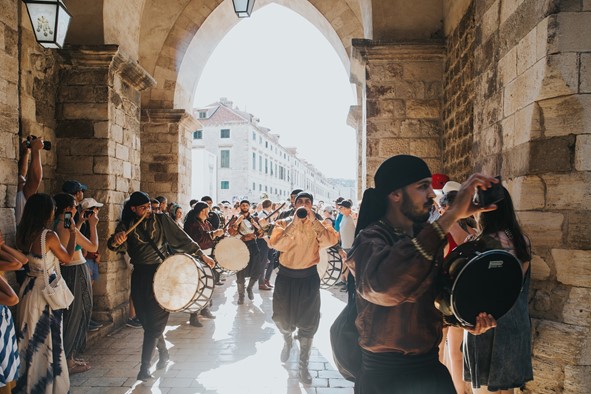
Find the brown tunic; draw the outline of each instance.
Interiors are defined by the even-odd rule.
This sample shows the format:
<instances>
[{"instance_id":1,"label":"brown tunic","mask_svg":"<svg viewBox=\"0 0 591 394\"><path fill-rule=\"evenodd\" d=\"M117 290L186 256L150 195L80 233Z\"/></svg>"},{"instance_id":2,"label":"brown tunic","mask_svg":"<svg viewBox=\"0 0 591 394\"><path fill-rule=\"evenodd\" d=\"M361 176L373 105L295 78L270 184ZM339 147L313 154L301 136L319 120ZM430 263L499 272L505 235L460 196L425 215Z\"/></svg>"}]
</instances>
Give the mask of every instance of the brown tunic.
<instances>
[{"instance_id":1,"label":"brown tunic","mask_svg":"<svg viewBox=\"0 0 591 394\"><path fill-rule=\"evenodd\" d=\"M376 223L369 226L360 233L355 240L347 261L355 276L357 283L357 295L356 300L358 312L356 323L360 337L360 346L372 352L397 352L407 355L415 355L427 353L437 347L442 337L442 314L434 307L434 300L436 295L435 282L441 270L441 255L445 240L440 238L432 225L426 225L421 229L417 229L415 239L384 224ZM438 257L434 259L426 259L425 254ZM422 254L417 245L422 248Z\"/></svg>"}]
</instances>

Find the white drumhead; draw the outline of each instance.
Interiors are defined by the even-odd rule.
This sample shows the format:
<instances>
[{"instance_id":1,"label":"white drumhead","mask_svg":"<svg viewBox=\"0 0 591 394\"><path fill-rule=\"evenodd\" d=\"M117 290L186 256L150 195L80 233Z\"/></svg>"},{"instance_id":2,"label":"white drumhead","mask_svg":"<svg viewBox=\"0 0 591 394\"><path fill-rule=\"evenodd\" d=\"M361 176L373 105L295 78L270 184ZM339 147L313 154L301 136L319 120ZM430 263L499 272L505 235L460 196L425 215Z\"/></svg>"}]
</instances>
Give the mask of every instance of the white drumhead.
<instances>
[{"instance_id":1,"label":"white drumhead","mask_svg":"<svg viewBox=\"0 0 591 394\"><path fill-rule=\"evenodd\" d=\"M213 257L222 268L229 271L239 271L247 267L250 258L250 254L248 248L244 242L238 238L228 237L221 240L216 244L213 250Z\"/></svg>"},{"instance_id":2,"label":"white drumhead","mask_svg":"<svg viewBox=\"0 0 591 394\"><path fill-rule=\"evenodd\" d=\"M175 312L183 310L192 303L195 296L199 289L199 279L202 274L196 259L187 254L176 254L165 259L159 267L154 275L153 288L156 300L162 308L168 311Z\"/></svg>"},{"instance_id":3,"label":"white drumhead","mask_svg":"<svg viewBox=\"0 0 591 394\"><path fill-rule=\"evenodd\" d=\"M319 250L320 259L318 265L317 263L317 268L319 276L322 280L328 268L329 264L328 259L329 261L329 256L327 251L327 247Z\"/></svg>"}]
</instances>

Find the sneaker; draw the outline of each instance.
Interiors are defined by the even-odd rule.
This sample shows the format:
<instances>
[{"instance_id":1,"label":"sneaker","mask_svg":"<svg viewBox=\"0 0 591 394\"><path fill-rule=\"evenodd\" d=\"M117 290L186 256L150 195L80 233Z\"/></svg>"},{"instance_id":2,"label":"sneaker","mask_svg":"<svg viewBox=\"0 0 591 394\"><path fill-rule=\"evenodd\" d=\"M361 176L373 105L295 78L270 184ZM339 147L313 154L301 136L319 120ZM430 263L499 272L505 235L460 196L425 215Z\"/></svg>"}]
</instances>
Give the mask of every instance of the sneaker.
<instances>
[{"instance_id":1,"label":"sneaker","mask_svg":"<svg viewBox=\"0 0 591 394\"><path fill-rule=\"evenodd\" d=\"M91 319L89 323L90 326L93 327L99 328L103 327L103 324L99 322L95 321Z\"/></svg>"},{"instance_id":2,"label":"sneaker","mask_svg":"<svg viewBox=\"0 0 591 394\"><path fill-rule=\"evenodd\" d=\"M137 317L133 318L129 318L126 323L126 326L133 328L142 328L142 324L141 323Z\"/></svg>"}]
</instances>

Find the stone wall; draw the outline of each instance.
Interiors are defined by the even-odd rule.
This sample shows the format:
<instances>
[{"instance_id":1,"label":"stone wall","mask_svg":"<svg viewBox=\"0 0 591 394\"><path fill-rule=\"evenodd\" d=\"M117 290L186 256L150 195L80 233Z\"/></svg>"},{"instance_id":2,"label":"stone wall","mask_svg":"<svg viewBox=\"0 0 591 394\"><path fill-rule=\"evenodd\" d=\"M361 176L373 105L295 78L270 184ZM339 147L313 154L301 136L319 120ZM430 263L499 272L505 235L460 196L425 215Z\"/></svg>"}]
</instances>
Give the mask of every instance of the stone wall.
<instances>
[{"instance_id":1,"label":"stone wall","mask_svg":"<svg viewBox=\"0 0 591 394\"><path fill-rule=\"evenodd\" d=\"M17 170L19 114L18 92L19 72L18 27L18 6L11 0L1 0L0 7L3 11L0 15L0 230L8 239L13 239L15 230L14 211L17 182Z\"/></svg>"},{"instance_id":2,"label":"stone wall","mask_svg":"<svg viewBox=\"0 0 591 394\"><path fill-rule=\"evenodd\" d=\"M438 172L441 168L441 141L442 123L441 118L443 93L444 45L439 42L411 42L395 43L375 42L368 40L353 40L355 62L362 64L352 66L355 72L363 74L354 78L364 84L365 105L362 109L361 117L366 129L360 157L366 156L365 172L365 187L373 186L373 175L383 160L395 154L410 154L420 156L426 160L433 172Z\"/></svg>"},{"instance_id":3,"label":"stone wall","mask_svg":"<svg viewBox=\"0 0 591 394\"><path fill-rule=\"evenodd\" d=\"M453 180L464 181L470 174L474 166L471 153L473 148L473 129L474 125L473 112L473 104L475 95L474 84L474 54L476 38L476 24L474 18L474 6L472 5L461 20L456 28L447 39L446 46L443 116L444 126L442 138L443 154L445 158L443 167L445 173Z\"/></svg>"},{"instance_id":4,"label":"stone wall","mask_svg":"<svg viewBox=\"0 0 591 394\"><path fill-rule=\"evenodd\" d=\"M184 110L152 109L147 109L142 111L141 137L142 141L142 155L141 165L142 177L141 188L152 197L163 195L171 202L176 202L184 208L185 212L188 210L191 190L191 158L192 132L199 129L200 125L195 118Z\"/></svg>"},{"instance_id":5,"label":"stone wall","mask_svg":"<svg viewBox=\"0 0 591 394\"><path fill-rule=\"evenodd\" d=\"M104 46L72 47L61 52L64 59L60 77L59 101L56 114L58 122L56 133L58 141L58 161L56 178L59 184L67 179L76 179L90 187L84 196L91 196L105 205L100 211L98 228L101 256L100 271L101 277L94 287L94 313L99 320L121 323L125 316L129 291L129 270L122 256L109 252L106 246L106 240L114 231L121 212L122 203L129 195L140 187L140 91L154 84L154 80L135 62L126 57L115 45Z\"/></svg>"},{"instance_id":6,"label":"stone wall","mask_svg":"<svg viewBox=\"0 0 591 394\"><path fill-rule=\"evenodd\" d=\"M502 175L512 195L521 222L532 243L533 251L530 311L533 318L534 381L527 384L526 393L586 393L591 382L591 342L589 338L591 323L591 226L588 208L591 204L590 181L591 90L589 86L591 41L591 4L587 1L486 0L473 2L460 22L447 38L445 123L444 138L444 170L460 179L473 170Z\"/></svg>"}]
</instances>

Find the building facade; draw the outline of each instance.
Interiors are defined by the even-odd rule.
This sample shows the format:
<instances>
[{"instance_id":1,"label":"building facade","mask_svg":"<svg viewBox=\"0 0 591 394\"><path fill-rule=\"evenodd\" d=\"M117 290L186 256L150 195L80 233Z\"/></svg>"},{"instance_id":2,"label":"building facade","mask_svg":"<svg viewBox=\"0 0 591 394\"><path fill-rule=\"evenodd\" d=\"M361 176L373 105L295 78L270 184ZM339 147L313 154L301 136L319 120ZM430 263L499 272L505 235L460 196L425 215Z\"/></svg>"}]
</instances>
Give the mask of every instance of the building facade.
<instances>
[{"instance_id":1,"label":"building facade","mask_svg":"<svg viewBox=\"0 0 591 394\"><path fill-rule=\"evenodd\" d=\"M340 188L333 184L317 169L311 163L297 157L297 148L286 148L279 143L279 135L266 128L259 125L259 119L234 107L232 102L224 98L218 102L206 107L194 109L193 116L198 119L202 126L193 132L192 152L194 157L208 157L215 156L217 179L215 190L203 189L204 179L216 178L204 161L193 161L193 195L196 199L200 194L211 194L215 201L237 201L244 198L257 201L267 197L274 201L286 201L293 189L300 188L312 192L317 200L332 201L339 196Z\"/></svg>"}]
</instances>

